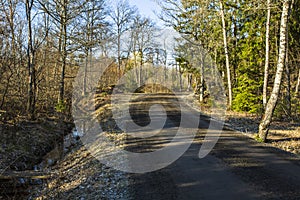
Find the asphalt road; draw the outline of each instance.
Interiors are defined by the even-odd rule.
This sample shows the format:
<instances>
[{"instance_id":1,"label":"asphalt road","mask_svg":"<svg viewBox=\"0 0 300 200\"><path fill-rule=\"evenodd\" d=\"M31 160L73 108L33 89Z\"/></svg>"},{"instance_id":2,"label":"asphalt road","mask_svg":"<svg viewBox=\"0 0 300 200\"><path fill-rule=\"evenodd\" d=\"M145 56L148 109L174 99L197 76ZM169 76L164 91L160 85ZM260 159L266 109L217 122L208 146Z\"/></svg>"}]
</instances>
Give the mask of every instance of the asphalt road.
<instances>
[{"instance_id":1,"label":"asphalt road","mask_svg":"<svg viewBox=\"0 0 300 200\"><path fill-rule=\"evenodd\" d=\"M202 159L199 159L198 154L210 122L208 117L203 116L194 110L183 110L179 106L178 102L175 96L165 95L141 95L130 103L130 113L135 123L142 126L146 126L150 123L149 112L149 108L155 104L161 104L165 109L168 117L162 130L154 135L144 132L150 136L145 138L139 138L129 137L126 142L128 151L139 153L153 152L161 148L170 143L177 132L180 125L182 112L192 112L200 117L197 133L191 145L185 153L177 160L170 165L157 171L145 173L132 173L128 174L132 196L133 199L151 200L170 199L186 200L199 199L203 200L228 199L300 199L300 163L298 158L290 154L263 144L258 143L240 133L224 129L218 142L209 155ZM152 120L159 120L160 116L155 116L155 110L152 114Z\"/></svg>"}]
</instances>

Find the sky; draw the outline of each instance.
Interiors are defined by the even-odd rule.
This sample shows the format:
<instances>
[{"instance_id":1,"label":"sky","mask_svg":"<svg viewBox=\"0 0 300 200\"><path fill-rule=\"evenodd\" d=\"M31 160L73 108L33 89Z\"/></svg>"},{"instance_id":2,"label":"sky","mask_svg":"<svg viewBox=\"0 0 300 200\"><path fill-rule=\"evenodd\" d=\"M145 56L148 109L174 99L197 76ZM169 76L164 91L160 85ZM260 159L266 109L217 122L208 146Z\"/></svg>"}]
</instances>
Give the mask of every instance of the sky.
<instances>
[{"instance_id":1,"label":"sky","mask_svg":"<svg viewBox=\"0 0 300 200\"><path fill-rule=\"evenodd\" d=\"M173 37L175 36L179 37L178 36L172 28L166 27L164 26L164 22L160 20L156 15L161 13L161 10L159 6L155 1L156 0L129 0L130 5L132 6L136 6L138 9L140 14L143 16L149 17L154 20L157 24L158 25L163 28L161 38L163 40L167 40L166 42L167 44L165 45L171 46L168 48L172 48L170 43L173 43Z\"/></svg>"},{"instance_id":2,"label":"sky","mask_svg":"<svg viewBox=\"0 0 300 200\"><path fill-rule=\"evenodd\" d=\"M179 36L173 29L169 27L165 27L164 26L164 22L160 20L156 15L161 13L161 10L159 6L155 1L156 0L129 0L130 5L135 6L138 8L139 12L142 16L150 17L152 20L156 22L156 24L160 26L160 27L164 27L161 32L161 34L160 39L158 39L162 45L166 45L165 47L167 50L168 54L167 59L169 63L174 62L174 58L172 56L174 45L174 37L178 37Z\"/></svg>"},{"instance_id":3,"label":"sky","mask_svg":"<svg viewBox=\"0 0 300 200\"><path fill-rule=\"evenodd\" d=\"M155 21L159 23L161 23L157 16L156 16L154 12L156 12L160 13L160 8L154 0L129 0L129 2L132 6L136 6L138 9L141 15L144 16L152 18Z\"/></svg>"},{"instance_id":4,"label":"sky","mask_svg":"<svg viewBox=\"0 0 300 200\"><path fill-rule=\"evenodd\" d=\"M172 53L174 46L174 37L178 37L179 36L172 28L164 26L164 22L160 20L157 16L157 14L160 14L161 10L159 6L155 1L156 0L129 0L130 5L132 6L136 6L138 9L141 16L143 16L151 18L156 24L162 28L160 37L158 39L162 46L165 45L164 47L167 49L168 54L167 58L168 62L173 62Z\"/></svg>"}]
</instances>

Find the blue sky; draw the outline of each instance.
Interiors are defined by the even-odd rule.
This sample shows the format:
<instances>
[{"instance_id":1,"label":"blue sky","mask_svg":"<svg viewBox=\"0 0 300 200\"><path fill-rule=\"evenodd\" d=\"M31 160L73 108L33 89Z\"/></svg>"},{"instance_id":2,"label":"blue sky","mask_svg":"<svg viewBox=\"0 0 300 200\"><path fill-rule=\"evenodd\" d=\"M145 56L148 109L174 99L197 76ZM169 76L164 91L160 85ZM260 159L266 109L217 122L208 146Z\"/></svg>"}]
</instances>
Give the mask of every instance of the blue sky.
<instances>
[{"instance_id":1,"label":"blue sky","mask_svg":"<svg viewBox=\"0 0 300 200\"><path fill-rule=\"evenodd\" d=\"M155 13L156 13L160 14L161 10L159 6L155 1L156 0L129 0L130 5L135 6L138 8L140 14L143 16L149 17L155 21L159 26L163 27L160 38L158 39L162 44L165 43L168 54L168 62L173 62L174 59L173 59L171 55L173 51L174 41L174 36L178 37L179 35L172 28L168 28L164 26L164 22L163 22L157 17Z\"/></svg>"},{"instance_id":2,"label":"blue sky","mask_svg":"<svg viewBox=\"0 0 300 200\"><path fill-rule=\"evenodd\" d=\"M141 15L144 16L149 17L156 21L156 22L161 23L157 17L154 13L154 11L160 13L160 9L158 5L153 1L155 0L129 0L129 2L131 5L135 5L138 9Z\"/></svg>"}]
</instances>

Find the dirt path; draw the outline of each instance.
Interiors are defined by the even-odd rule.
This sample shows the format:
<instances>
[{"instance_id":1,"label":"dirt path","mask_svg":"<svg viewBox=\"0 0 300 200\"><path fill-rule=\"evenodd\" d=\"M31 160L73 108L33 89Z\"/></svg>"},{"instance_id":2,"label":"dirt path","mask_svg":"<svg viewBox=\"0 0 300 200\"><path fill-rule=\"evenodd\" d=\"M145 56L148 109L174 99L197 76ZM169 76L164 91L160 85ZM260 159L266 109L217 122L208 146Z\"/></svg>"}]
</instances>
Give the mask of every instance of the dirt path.
<instances>
[{"instance_id":1,"label":"dirt path","mask_svg":"<svg viewBox=\"0 0 300 200\"><path fill-rule=\"evenodd\" d=\"M198 159L198 153L209 123L206 119L199 122L199 131L193 143L185 154L179 159L171 165L158 171L144 174L130 174L131 185L130 185L134 199L238 199L300 199L300 173L299 160L291 155L280 150L266 146L262 144L258 144L252 140L238 133L232 131L224 130L219 141L214 149L205 159ZM139 102L148 102L147 107L151 104L159 99L162 104L168 104L167 109L167 113L171 113L168 118L166 128L170 133L170 128L174 128L180 123L180 111L177 109L173 99L160 96L155 98L151 97L143 97ZM136 139L130 142L130 149L138 152L142 151L145 152L157 149L158 143L160 147L165 146L161 141L162 134L148 139ZM148 119L143 111L148 110L143 106L138 107L135 102L135 107L136 111L131 113L136 122L141 124ZM169 142L171 138L164 138L165 143ZM169 134L170 137L175 134ZM171 107L169 104L171 100Z\"/></svg>"}]
</instances>

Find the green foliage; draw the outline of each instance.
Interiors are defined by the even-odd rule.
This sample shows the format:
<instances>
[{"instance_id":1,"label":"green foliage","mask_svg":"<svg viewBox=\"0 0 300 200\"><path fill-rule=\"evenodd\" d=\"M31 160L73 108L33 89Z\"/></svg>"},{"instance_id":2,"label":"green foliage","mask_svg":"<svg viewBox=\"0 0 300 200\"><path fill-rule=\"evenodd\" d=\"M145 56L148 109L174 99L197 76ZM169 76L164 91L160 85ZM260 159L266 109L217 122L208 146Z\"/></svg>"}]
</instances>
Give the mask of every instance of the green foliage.
<instances>
[{"instance_id":1,"label":"green foliage","mask_svg":"<svg viewBox=\"0 0 300 200\"><path fill-rule=\"evenodd\" d=\"M265 18L263 17L265 13L257 12L243 19L243 13L240 13L242 19L243 25L239 27L239 34L244 37L239 38L237 42L237 46L235 49L235 54L232 58L233 65L235 64L236 68L235 72L236 78L234 87L233 91L234 95L233 106L232 108L236 111L240 112L259 113L262 111L262 96L263 74L264 67L263 66L264 60L264 56L259 56L264 54L264 50L265 46L264 41L264 25Z\"/></svg>"},{"instance_id":2,"label":"green foliage","mask_svg":"<svg viewBox=\"0 0 300 200\"><path fill-rule=\"evenodd\" d=\"M108 96L108 92L106 91L102 91L100 94L101 97L104 97Z\"/></svg>"},{"instance_id":3,"label":"green foliage","mask_svg":"<svg viewBox=\"0 0 300 200\"><path fill-rule=\"evenodd\" d=\"M63 101L59 101L55 106L56 113L57 112L61 113L64 112L66 109L66 103Z\"/></svg>"},{"instance_id":4,"label":"green foliage","mask_svg":"<svg viewBox=\"0 0 300 200\"><path fill-rule=\"evenodd\" d=\"M255 134L254 138L257 142L262 143L264 143L264 140L263 139L259 137L259 134Z\"/></svg>"},{"instance_id":5,"label":"green foliage","mask_svg":"<svg viewBox=\"0 0 300 200\"><path fill-rule=\"evenodd\" d=\"M234 89L234 93L233 108L235 111L242 112L257 113L261 111L261 102L262 96L257 94L261 87L261 85L244 74L238 78L238 86Z\"/></svg>"},{"instance_id":6,"label":"green foliage","mask_svg":"<svg viewBox=\"0 0 300 200\"><path fill-rule=\"evenodd\" d=\"M261 112L262 108L261 108L260 104L256 104L257 100L253 94L249 94L244 92L245 93L240 93L236 95L233 101L233 106L232 106L235 111L240 112L258 113Z\"/></svg>"},{"instance_id":7,"label":"green foliage","mask_svg":"<svg viewBox=\"0 0 300 200\"><path fill-rule=\"evenodd\" d=\"M266 2L263 1L255 2L249 0L241 1L228 0L224 3L224 7L228 45L233 94L233 109L238 112L263 113L262 96L266 51L265 47L266 39L266 27L267 17ZM211 57L216 63L220 72L224 74L224 86L228 88L227 81L224 47L222 31L222 23L219 15L220 8L219 1L203 1L181 0L182 10L174 11L173 15L165 15L168 16L176 16L176 21L171 25L179 32L185 35L189 42L183 42L175 48L177 55L176 61L180 63L188 63L180 66L184 73L192 73L195 80L200 76L199 65L193 58L188 55L192 52L187 51L193 47L188 44L201 44L209 53ZM299 57L300 53L299 33L300 11L300 1L297 0L292 7L289 23L289 61L292 90L294 90L295 85L298 74ZM271 2L270 37L269 36L270 47L268 93L269 94L274 83L274 79L278 57L279 32L281 16L281 3L275 2ZM286 115L287 103L282 97L274 114L281 116ZM292 110L294 116L299 114L299 104L292 101ZM280 92L284 97L286 91L283 86ZM193 86L197 89L197 84L194 80Z\"/></svg>"}]
</instances>

